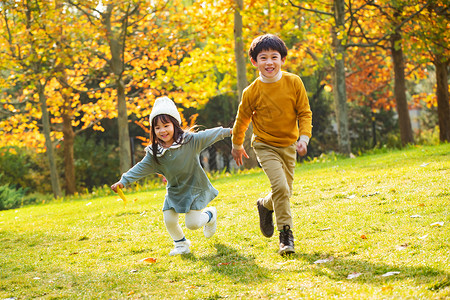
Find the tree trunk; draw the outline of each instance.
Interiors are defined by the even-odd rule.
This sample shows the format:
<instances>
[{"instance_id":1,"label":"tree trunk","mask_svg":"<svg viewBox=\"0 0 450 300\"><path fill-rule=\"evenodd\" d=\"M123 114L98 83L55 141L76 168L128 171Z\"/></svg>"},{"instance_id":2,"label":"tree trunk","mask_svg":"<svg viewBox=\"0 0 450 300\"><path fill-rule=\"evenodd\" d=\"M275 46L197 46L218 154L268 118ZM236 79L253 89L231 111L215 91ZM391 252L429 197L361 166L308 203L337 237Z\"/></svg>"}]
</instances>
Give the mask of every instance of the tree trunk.
<instances>
[{"instance_id":1,"label":"tree trunk","mask_svg":"<svg viewBox=\"0 0 450 300\"><path fill-rule=\"evenodd\" d=\"M345 72L345 49L342 43L342 37L338 35L338 29L344 27L345 19L345 8L343 0L334 0L334 8L336 24L332 29L332 36L335 55L334 82L334 97L336 118L338 133L338 140L339 152L349 155L351 151L351 147L349 134L348 115L348 109L346 93Z\"/></svg>"},{"instance_id":2,"label":"tree trunk","mask_svg":"<svg viewBox=\"0 0 450 300\"><path fill-rule=\"evenodd\" d=\"M128 120L126 103L125 90L125 85L122 78L118 77L116 81L118 96L118 124L120 161L120 169L121 173L126 172L131 166L131 152L129 132L128 125Z\"/></svg>"},{"instance_id":3,"label":"tree trunk","mask_svg":"<svg viewBox=\"0 0 450 300\"><path fill-rule=\"evenodd\" d=\"M45 140L46 151L49 164L50 171L51 183L52 188L55 198L58 198L62 196L57 169L51 138L50 122L49 115L46 102L46 98L44 92L44 86L39 82L37 86L38 90L39 99L41 107L42 119L43 129Z\"/></svg>"},{"instance_id":4,"label":"tree trunk","mask_svg":"<svg viewBox=\"0 0 450 300\"><path fill-rule=\"evenodd\" d=\"M128 124L128 117L126 104L125 85L122 76L124 69L124 62L123 51L125 48L125 37L127 33L127 29L125 25L122 34L123 36L114 33L111 23L111 16L115 4L107 4L107 9L103 16L103 23L105 26L107 38L111 53L110 66L112 71L116 77L116 83L118 102L117 100L118 118L119 151L120 161L120 172L123 173L129 170L131 166L131 151ZM121 22L126 22L126 16Z\"/></svg>"},{"instance_id":5,"label":"tree trunk","mask_svg":"<svg viewBox=\"0 0 450 300\"><path fill-rule=\"evenodd\" d=\"M441 142L450 142L450 113L449 102L448 75L447 67L450 61L438 56L434 61L434 64L436 68L437 92L438 114L438 121L440 133L439 136Z\"/></svg>"},{"instance_id":6,"label":"tree trunk","mask_svg":"<svg viewBox=\"0 0 450 300\"><path fill-rule=\"evenodd\" d=\"M406 96L406 89L404 67L404 61L402 48L401 43L401 34L397 32L392 34L390 38L390 43L391 53L393 61L395 78L394 85L394 92L398 116L398 120L399 124L401 140L403 146L414 143L413 134L411 124Z\"/></svg>"},{"instance_id":7,"label":"tree trunk","mask_svg":"<svg viewBox=\"0 0 450 300\"><path fill-rule=\"evenodd\" d=\"M234 28L235 50L235 56L237 68L237 83L239 102L242 98L242 93L244 89L248 84L246 73L246 63L244 50L244 46L242 34L242 30L243 26L242 17L240 12L243 8L243 0L235 0ZM249 159L244 159L244 168L253 168L257 166L257 162L256 157L254 151L248 151ZM245 134L244 147L247 150L251 148L252 128L251 123ZM233 110L236 111L237 107L233 104Z\"/></svg>"},{"instance_id":8,"label":"tree trunk","mask_svg":"<svg viewBox=\"0 0 450 300\"><path fill-rule=\"evenodd\" d=\"M63 126L64 148L64 154L65 176L65 187L67 195L73 195L76 191L75 167L74 162L74 142L75 134L73 130L72 123L72 119L70 115L66 112L62 115L63 121Z\"/></svg>"}]
</instances>

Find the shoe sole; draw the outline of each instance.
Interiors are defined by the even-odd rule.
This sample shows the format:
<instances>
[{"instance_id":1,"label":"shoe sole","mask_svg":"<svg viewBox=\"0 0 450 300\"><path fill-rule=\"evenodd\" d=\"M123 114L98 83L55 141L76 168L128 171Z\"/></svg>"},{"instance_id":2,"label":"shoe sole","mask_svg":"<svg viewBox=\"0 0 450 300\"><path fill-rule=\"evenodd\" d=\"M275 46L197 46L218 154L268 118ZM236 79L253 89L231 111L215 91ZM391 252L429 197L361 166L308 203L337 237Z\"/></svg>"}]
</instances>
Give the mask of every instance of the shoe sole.
<instances>
[{"instance_id":1,"label":"shoe sole","mask_svg":"<svg viewBox=\"0 0 450 300\"><path fill-rule=\"evenodd\" d=\"M295 249L291 247L286 247L285 249L279 250L280 251L278 252L281 256L290 255L288 254L293 254L295 253Z\"/></svg>"}]
</instances>

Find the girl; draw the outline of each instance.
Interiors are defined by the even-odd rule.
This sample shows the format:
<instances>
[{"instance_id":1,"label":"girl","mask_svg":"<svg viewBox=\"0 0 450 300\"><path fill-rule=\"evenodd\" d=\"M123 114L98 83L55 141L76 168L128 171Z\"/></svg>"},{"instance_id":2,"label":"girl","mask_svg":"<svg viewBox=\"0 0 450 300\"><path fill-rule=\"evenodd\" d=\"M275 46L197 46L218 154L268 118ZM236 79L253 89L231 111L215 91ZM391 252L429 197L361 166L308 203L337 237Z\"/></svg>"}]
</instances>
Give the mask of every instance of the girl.
<instances>
[{"instance_id":1,"label":"girl","mask_svg":"<svg viewBox=\"0 0 450 300\"><path fill-rule=\"evenodd\" d=\"M117 187L123 188L128 184L138 180L147 175L154 173L162 174L168 180L163 208L164 223L174 243L174 249L170 251L169 256L190 253L190 242L185 236L178 222L180 212L185 214L185 224L188 229L193 230L204 227L203 231L206 238L212 237L216 230L217 211L215 207L206 207L219 193L211 184L200 164L199 155L201 151L218 141L231 135L231 129L219 127L195 133L184 131L180 127L181 117L173 101L167 97L161 97L156 100L150 115L151 133L151 144L146 147L146 155L142 160L124 174L119 181L111 186L113 191L117 193Z\"/></svg>"}]
</instances>

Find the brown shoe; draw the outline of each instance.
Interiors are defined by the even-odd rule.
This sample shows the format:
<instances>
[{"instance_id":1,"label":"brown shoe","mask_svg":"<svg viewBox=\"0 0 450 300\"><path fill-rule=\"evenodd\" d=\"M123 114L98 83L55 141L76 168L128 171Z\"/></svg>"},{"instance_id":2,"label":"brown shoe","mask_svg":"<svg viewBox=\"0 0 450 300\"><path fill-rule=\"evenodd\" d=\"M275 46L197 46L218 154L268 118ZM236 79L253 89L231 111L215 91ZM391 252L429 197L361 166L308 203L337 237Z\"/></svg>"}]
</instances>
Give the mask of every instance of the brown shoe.
<instances>
[{"instance_id":1,"label":"brown shoe","mask_svg":"<svg viewBox=\"0 0 450 300\"><path fill-rule=\"evenodd\" d=\"M295 253L294 243L294 239L292 231L289 225L284 225L282 231L281 229L279 237L280 241L280 246L279 244L280 249L278 253L283 256L286 255L290 254Z\"/></svg>"},{"instance_id":2,"label":"brown shoe","mask_svg":"<svg viewBox=\"0 0 450 300\"><path fill-rule=\"evenodd\" d=\"M270 210L264 207L262 203L262 199L258 199L257 202L257 206L259 215L260 223L260 229L262 233L265 237L269 237L273 236L274 231L273 216L273 211Z\"/></svg>"}]
</instances>

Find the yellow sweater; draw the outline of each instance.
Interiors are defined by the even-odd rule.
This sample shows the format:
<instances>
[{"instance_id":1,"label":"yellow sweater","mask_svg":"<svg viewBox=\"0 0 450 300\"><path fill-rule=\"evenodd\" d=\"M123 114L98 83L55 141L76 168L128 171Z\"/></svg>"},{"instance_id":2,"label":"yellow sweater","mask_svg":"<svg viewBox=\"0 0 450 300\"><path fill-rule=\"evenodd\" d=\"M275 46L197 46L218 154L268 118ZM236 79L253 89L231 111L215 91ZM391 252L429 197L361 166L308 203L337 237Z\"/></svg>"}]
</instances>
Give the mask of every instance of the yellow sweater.
<instances>
[{"instance_id":1,"label":"yellow sweater","mask_svg":"<svg viewBox=\"0 0 450 300\"><path fill-rule=\"evenodd\" d=\"M312 124L312 113L310 109L309 103L303 83L299 76L284 71L280 80L273 83L264 83L258 78L244 90L241 101L233 128L233 135L232 140L234 145L239 146L243 145L246 130L251 120L253 124L253 136L252 141L259 141L277 147L286 147L291 145L297 141L299 135L305 135L311 138Z\"/></svg>"}]
</instances>

